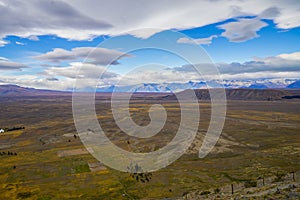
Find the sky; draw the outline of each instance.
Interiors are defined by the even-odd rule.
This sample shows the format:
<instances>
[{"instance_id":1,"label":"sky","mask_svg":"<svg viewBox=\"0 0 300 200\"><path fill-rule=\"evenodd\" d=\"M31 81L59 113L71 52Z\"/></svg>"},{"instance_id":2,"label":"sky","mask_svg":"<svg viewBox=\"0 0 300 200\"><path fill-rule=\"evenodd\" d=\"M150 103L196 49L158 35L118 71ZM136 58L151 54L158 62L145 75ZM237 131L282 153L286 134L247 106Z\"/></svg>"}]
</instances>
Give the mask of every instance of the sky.
<instances>
[{"instance_id":1,"label":"sky","mask_svg":"<svg viewBox=\"0 0 300 200\"><path fill-rule=\"evenodd\" d=\"M170 83L206 80L232 80L242 84L251 80L257 81L268 80L286 83L300 79L300 0L267 0L263 1L255 0L184 0L154 0L150 1L142 0L123 1L119 0L30 0L26 1L16 0L0 0L0 84L14 84L27 87L61 90L72 90L75 84L83 89L93 87L96 82L99 87L114 85L127 85L143 83Z\"/></svg>"}]
</instances>

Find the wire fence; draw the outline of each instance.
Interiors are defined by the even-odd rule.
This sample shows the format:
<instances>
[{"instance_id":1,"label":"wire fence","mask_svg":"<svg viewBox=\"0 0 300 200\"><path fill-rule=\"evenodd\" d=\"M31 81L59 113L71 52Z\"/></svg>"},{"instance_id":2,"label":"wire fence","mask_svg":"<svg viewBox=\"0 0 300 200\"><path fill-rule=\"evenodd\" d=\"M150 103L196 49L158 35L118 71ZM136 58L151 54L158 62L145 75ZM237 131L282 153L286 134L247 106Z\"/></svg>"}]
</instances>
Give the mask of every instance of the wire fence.
<instances>
[{"instance_id":1,"label":"wire fence","mask_svg":"<svg viewBox=\"0 0 300 200\"><path fill-rule=\"evenodd\" d=\"M293 171L285 174L279 173L276 175L269 177L261 177L256 180L250 181L245 181L233 182L222 187L209 190L205 191L196 191L184 194L181 199L197 199L199 198L195 198L203 195L216 194L233 195L240 192L248 189L253 188L259 189L266 186L276 186L276 184L284 183L289 184L293 184L293 183L297 184L300 183L300 170L298 171Z\"/></svg>"}]
</instances>

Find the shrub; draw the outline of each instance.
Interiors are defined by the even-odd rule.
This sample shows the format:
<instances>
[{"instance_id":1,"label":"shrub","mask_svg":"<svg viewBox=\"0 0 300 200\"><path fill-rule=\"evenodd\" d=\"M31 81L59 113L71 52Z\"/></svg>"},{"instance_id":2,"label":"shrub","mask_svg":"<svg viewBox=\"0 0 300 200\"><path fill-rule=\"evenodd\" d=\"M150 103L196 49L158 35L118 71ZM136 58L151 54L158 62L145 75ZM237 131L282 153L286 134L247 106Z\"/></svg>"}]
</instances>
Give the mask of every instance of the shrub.
<instances>
[{"instance_id":1,"label":"shrub","mask_svg":"<svg viewBox=\"0 0 300 200\"><path fill-rule=\"evenodd\" d=\"M89 168L88 164L81 164L83 165L79 165L74 167L75 173L79 173L90 172L90 168Z\"/></svg>"},{"instance_id":2,"label":"shrub","mask_svg":"<svg viewBox=\"0 0 300 200\"><path fill-rule=\"evenodd\" d=\"M257 187L257 181L251 180L247 180L244 184L245 188L256 187Z\"/></svg>"},{"instance_id":3,"label":"shrub","mask_svg":"<svg viewBox=\"0 0 300 200\"><path fill-rule=\"evenodd\" d=\"M203 191L199 194L202 195L207 195L211 193L210 191Z\"/></svg>"},{"instance_id":4,"label":"shrub","mask_svg":"<svg viewBox=\"0 0 300 200\"><path fill-rule=\"evenodd\" d=\"M29 198L33 195L31 192L21 192L23 193L18 193L17 196L18 199L22 199Z\"/></svg>"},{"instance_id":5,"label":"shrub","mask_svg":"<svg viewBox=\"0 0 300 200\"><path fill-rule=\"evenodd\" d=\"M217 187L214 191L215 194L220 193L221 190L218 188Z\"/></svg>"},{"instance_id":6,"label":"shrub","mask_svg":"<svg viewBox=\"0 0 300 200\"><path fill-rule=\"evenodd\" d=\"M285 175L284 173L277 173L275 178L273 182L279 182L283 181L283 179Z\"/></svg>"}]
</instances>

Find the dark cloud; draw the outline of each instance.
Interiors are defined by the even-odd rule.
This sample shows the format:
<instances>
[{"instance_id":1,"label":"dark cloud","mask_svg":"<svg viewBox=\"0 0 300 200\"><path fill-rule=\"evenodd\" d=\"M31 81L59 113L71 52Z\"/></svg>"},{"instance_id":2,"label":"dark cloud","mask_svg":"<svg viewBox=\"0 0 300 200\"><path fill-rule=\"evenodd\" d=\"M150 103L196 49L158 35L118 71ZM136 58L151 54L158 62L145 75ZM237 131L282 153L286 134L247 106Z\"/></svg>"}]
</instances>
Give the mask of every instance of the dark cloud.
<instances>
[{"instance_id":1,"label":"dark cloud","mask_svg":"<svg viewBox=\"0 0 300 200\"><path fill-rule=\"evenodd\" d=\"M221 35L226 38L230 40L228 41L235 42L243 42L260 36L257 33L260 29L268 25L264 22L257 18L252 18L250 19L246 18L242 18L234 22L230 22L219 26L217 27L225 30Z\"/></svg>"},{"instance_id":2,"label":"dark cloud","mask_svg":"<svg viewBox=\"0 0 300 200\"><path fill-rule=\"evenodd\" d=\"M0 59L0 70L21 70L23 68L27 68L27 66L21 63L14 62L4 59Z\"/></svg>"},{"instance_id":3,"label":"dark cloud","mask_svg":"<svg viewBox=\"0 0 300 200\"><path fill-rule=\"evenodd\" d=\"M64 2L56 0L48 1L43 1L37 0L34 2L36 7L42 11L43 11L46 16L52 16L49 19L52 26L64 26L69 28L82 29L82 30L87 29L102 29L111 27L111 25L100 20L95 20L89 17L82 14L77 10L70 5Z\"/></svg>"},{"instance_id":4,"label":"dark cloud","mask_svg":"<svg viewBox=\"0 0 300 200\"><path fill-rule=\"evenodd\" d=\"M50 78L45 79L48 81L58 81L60 80L54 77Z\"/></svg>"},{"instance_id":5,"label":"dark cloud","mask_svg":"<svg viewBox=\"0 0 300 200\"><path fill-rule=\"evenodd\" d=\"M275 7L271 7L266 9L259 15L260 18L267 19L272 19L280 15L280 11L279 8Z\"/></svg>"},{"instance_id":6,"label":"dark cloud","mask_svg":"<svg viewBox=\"0 0 300 200\"><path fill-rule=\"evenodd\" d=\"M52 50L54 51L47 52L47 53L36 56L34 58L45 61L57 63L64 61L76 60L76 57L74 53L70 51L64 49L58 48L56 48Z\"/></svg>"}]
</instances>

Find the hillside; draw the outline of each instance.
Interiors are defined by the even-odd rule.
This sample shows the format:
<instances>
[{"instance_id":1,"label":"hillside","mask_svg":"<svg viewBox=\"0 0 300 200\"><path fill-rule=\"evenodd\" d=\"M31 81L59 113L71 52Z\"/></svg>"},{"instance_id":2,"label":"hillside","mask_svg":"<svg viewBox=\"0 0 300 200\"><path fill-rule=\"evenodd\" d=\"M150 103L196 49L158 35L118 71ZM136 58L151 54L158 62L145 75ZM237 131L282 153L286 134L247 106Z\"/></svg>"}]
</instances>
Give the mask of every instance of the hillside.
<instances>
[{"instance_id":1,"label":"hillside","mask_svg":"<svg viewBox=\"0 0 300 200\"><path fill-rule=\"evenodd\" d=\"M239 89L226 89L226 94L227 100L253 100L262 101L288 99L300 98L300 89L263 89L241 88ZM0 85L0 96L5 97L15 97L36 96L34 97L43 96L68 96L72 95L72 92L61 91L49 90L44 90L31 88L27 88L14 85ZM141 99L142 98L151 98L167 100L177 100L176 96L172 93L171 94L158 92L141 92L137 91L133 97ZM209 90L205 89L194 89L196 95L199 100L210 100ZM110 98L111 94L110 92L103 93L98 91L97 97L103 97ZM187 90L176 93L180 96L187 97ZM122 92L118 95L122 96Z\"/></svg>"},{"instance_id":2,"label":"hillside","mask_svg":"<svg viewBox=\"0 0 300 200\"><path fill-rule=\"evenodd\" d=\"M255 100L259 101L272 100L291 99L300 95L300 90L277 89L226 89L226 96L227 100ZM210 100L209 90L205 89L199 89L194 91L196 95L199 100ZM167 100L175 100L176 96L173 94L162 97ZM187 91L183 91L176 94L183 97L187 96Z\"/></svg>"},{"instance_id":3,"label":"hillside","mask_svg":"<svg viewBox=\"0 0 300 200\"><path fill-rule=\"evenodd\" d=\"M42 96L53 95L66 95L71 93L69 92L60 91L50 90L46 90L30 88L21 87L16 85L0 85L0 96L39 96L44 95Z\"/></svg>"}]
</instances>

